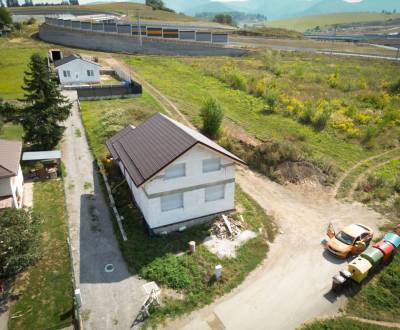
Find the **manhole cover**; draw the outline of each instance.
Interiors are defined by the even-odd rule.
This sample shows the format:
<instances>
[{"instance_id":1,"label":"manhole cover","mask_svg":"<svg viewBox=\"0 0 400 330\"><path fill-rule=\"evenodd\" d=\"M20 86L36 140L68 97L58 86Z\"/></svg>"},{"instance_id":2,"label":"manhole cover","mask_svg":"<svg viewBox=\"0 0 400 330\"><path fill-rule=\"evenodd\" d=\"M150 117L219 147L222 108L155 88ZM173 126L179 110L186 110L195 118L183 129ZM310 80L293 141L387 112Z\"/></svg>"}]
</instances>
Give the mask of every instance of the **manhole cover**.
<instances>
[{"instance_id":1,"label":"manhole cover","mask_svg":"<svg viewBox=\"0 0 400 330\"><path fill-rule=\"evenodd\" d=\"M115 269L113 264L106 264L104 268L105 272L110 273L114 271L114 269Z\"/></svg>"}]
</instances>

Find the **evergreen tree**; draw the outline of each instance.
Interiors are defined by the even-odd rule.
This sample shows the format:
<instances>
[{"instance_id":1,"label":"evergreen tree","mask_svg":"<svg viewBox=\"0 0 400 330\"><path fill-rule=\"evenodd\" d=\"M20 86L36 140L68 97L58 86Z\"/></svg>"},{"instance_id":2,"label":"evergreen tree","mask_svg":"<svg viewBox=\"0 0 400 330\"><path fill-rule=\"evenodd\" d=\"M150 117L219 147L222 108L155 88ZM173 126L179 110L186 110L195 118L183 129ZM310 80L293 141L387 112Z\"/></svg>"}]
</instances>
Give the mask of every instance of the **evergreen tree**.
<instances>
[{"instance_id":1,"label":"evergreen tree","mask_svg":"<svg viewBox=\"0 0 400 330\"><path fill-rule=\"evenodd\" d=\"M0 8L0 28L3 28L4 26L11 25L12 23L12 19L9 11L3 6L1 7Z\"/></svg>"},{"instance_id":2,"label":"evergreen tree","mask_svg":"<svg viewBox=\"0 0 400 330\"><path fill-rule=\"evenodd\" d=\"M26 106L19 115L21 123L25 132L25 140L32 143L39 148L48 149L55 147L60 140L65 128L59 124L68 118L71 108L71 104L67 102L66 98L62 96L55 82L50 81L45 57L43 57L38 54L32 54L28 69L25 73L23 90L25 91L24 99Z\"/></svg>"}]
</instances>

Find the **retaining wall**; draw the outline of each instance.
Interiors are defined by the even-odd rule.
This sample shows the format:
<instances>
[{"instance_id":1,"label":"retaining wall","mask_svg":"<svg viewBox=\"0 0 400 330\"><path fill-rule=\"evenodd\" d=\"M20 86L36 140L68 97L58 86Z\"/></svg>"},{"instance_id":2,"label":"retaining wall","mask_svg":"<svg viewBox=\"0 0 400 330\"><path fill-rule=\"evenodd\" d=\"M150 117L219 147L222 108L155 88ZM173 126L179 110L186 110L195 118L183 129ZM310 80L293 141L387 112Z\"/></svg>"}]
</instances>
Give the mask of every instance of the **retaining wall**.
<instances>
[{"instance_id":1,"label":"retaining wall","mask_svg":"<svg viewBox=\"0 0 400 330\"><path fill-rule=\"evenodd\" d=\"M142 53L146 54L167 55L198 56L240 56L246 53L244 49L225 47L213 44L174 40L170 39L148 38L143 38L143 47L140 48L138 37L124 34L99 32L96 31L74 30L59 26L55 26L47 24L42 24L39 28L39 36L42 40L53 43L73 47L111 52Z\"/></svg>"}]
</instances>

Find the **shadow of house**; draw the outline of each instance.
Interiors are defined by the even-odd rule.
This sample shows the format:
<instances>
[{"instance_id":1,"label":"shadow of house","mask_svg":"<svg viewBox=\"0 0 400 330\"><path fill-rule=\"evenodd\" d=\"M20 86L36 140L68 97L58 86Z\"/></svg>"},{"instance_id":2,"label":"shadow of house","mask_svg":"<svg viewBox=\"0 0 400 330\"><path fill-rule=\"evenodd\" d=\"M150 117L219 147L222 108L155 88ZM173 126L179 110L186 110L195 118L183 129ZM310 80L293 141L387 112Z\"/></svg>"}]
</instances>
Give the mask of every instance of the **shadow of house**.
<instances>
[{"instance_id":1,"label":"shadow of house","mask_svg":"<svg viewBox=\"0 0 400 330\"><path fill-rule=\"evenodd\" d=\"M93 186L85 185L85 193L80 196L80 283L109 283L122 281L132 276L127 267L120 251L115 235L112 221L114 221L109 209L108 204L104 197L101 186L101 183L97 174L97 167L94 163L94 169ZM113 272L105 272L105 265L112 264L114 268Z\"/></svg>"}]
</instances>

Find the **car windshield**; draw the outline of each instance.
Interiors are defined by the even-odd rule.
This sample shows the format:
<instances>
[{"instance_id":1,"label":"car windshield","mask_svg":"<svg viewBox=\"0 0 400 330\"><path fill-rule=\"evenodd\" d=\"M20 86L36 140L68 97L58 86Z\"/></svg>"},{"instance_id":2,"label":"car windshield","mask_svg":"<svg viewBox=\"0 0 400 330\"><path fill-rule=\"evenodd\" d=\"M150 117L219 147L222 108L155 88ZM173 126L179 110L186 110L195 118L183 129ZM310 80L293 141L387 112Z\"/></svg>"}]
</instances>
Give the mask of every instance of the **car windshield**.
<instances>
[{"instance_id":1,"label":"car windshield","mask_svg":"<svg viewBox=\"0 0 400 330\"><path fill-rule=\"evenodd\" d=\"M355 239L351 236L347 234L342 231L336 235L336 239L337 239L343 243L347 244L348 245L352 245L354 240Z\"/></svg>"}]
</instances>

